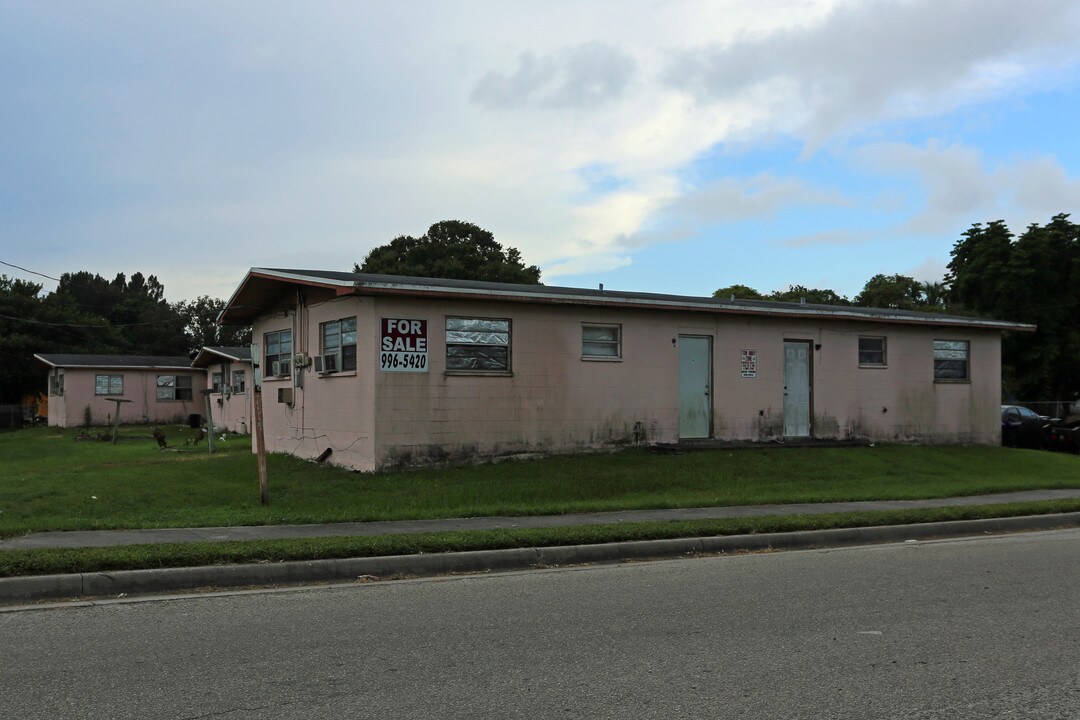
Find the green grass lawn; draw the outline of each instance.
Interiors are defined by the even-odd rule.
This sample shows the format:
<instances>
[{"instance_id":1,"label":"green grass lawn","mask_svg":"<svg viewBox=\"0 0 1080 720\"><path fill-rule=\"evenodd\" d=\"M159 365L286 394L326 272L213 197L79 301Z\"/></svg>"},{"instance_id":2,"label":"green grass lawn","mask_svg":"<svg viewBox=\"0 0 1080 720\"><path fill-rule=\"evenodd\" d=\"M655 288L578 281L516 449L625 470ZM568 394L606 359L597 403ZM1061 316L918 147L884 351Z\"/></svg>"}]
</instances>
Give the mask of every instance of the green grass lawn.
<instances>
[{"instance_id":1,"label":"green grass lawn","mask_svg":"<svg viewBox=\"0 0 1080 720\"><path fill-rule=\"evenodd\" d=\"M747 504L940 497L1035 488L1080 487L1080 457L1004 448L895 446L715 451L676 455L655 455L641 449L446 469L363 475L276 454L269 461L270 506L260 507L255 460L247 437L233 437L218 445L219 453L179 445L178 452L160 451L145 427L126 427L122 442L76 441L78 431L42 428L0 433L0 537L45 530L240 525L560 513L628 509ZM171 443L181 443L190 431L173 426L164 428Z\"/></svg>"}]
</instances>

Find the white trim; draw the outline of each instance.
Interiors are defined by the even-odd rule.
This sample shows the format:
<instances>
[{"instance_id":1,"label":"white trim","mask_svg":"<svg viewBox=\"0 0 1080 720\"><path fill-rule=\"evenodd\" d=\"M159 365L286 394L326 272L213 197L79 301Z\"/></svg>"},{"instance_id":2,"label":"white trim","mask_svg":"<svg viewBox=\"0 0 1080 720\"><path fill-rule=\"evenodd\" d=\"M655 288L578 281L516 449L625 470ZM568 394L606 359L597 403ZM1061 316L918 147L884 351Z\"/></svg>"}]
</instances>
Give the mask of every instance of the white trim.
<instances>
[{"instance_id":1,"label":"white trim","mask_svg":"<svg viewBox=\"0 0 1080 720\"><path fill-rule=\"evenodd\" d=\"M265 277L341 288L387 290L409 293L435 293L454 296L580 304L604 307L638 307L698 310L756 316L802 316L814 318L939 326L973 327L997 330L1034 330L1036 326L1032 324L972 317L943 316L937 317L918 317L901 314L869 314L857 312L841 306L835 308L810 308L794 303L784 307L757 307L728 302L703 302L691 297L672 299L661 296L650 297L613 295L609 298L568 292L538 293L526 289L514 290L457 287L452 285L436 285L389 281L354 281L299 274L264 268L252 268L221 313L226 312L236 295L254 272Z\"/></svg>"}]
</instances>

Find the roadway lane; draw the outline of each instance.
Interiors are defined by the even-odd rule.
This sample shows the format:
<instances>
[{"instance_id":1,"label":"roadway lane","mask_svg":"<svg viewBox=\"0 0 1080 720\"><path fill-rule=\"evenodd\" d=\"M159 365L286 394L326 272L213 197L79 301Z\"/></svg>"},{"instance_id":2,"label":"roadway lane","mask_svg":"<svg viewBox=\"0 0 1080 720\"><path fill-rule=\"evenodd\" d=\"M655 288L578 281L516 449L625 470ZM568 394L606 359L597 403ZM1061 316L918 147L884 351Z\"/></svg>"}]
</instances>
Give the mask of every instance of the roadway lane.
<instances>
[{"instance_id":1,"label":"roadway lane","mask_svg":"<svg viewBox=\"0 0 1080 720\"><path fill-rule=\"evenodd\" d=\"M1080 718L1080 529L979 539L711 558L402 582L6 612L0 612L0 717L23 718L785 718Z\"/></svg>"}]
</instances>

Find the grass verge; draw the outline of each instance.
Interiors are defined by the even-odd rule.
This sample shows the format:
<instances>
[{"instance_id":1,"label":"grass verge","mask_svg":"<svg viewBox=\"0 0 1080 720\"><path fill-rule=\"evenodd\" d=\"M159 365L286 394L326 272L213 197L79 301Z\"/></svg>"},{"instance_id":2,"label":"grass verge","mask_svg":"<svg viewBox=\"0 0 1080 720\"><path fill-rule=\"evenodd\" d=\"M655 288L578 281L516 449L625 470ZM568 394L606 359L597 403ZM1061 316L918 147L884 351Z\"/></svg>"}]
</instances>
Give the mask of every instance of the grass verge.
<instances>
[{"instance_id":1,"label":"grass verge","mask_svg":"<svg viewBox=\"0 0 1080 720\"><path fill-rule=\"evenodd\" d=\"M121 429L127 440L116 444L74 440L76 431L44 427L0 434L0 538L34 531L314 523L504 515L509 516L681 507L945 497L1040 488L1080 487L1080 456L992 447L881 445L876 447L743 450L721 450L680 455L656 455L639 448L616 453L554 457L540 460L392 473L359 474L282 455L270 456L270 506L260 507L255 462L248 437L228 438L215 454L182 444L189 430L170 426L165 430L178 452L160 451L145 427L132 426Z\"/></svg>"},{"instance_id":2,"label":"grass verge","mask_svg":"<svg viewBox=\"0 0 1080 720\"><path fill-rule=\"evenodd\" d=\"M54 549L0 551L0 577L247 563L269 563L290 561L549 546L606 543L611 542L888 525L1080 511L1080 499L1023 503L908 510L685 521L510 530L475 531L365 537L336 537L287 540L145 545L104 548Z\"/></svg>"}]
</instances>

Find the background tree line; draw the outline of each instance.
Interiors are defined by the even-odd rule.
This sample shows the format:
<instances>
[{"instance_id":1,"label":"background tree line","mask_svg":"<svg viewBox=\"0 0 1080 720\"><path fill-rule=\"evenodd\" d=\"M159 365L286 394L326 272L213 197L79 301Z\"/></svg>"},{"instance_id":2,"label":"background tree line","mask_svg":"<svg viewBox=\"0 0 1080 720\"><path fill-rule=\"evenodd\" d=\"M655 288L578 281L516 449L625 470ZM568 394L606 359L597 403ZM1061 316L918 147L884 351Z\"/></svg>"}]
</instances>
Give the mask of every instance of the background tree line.
<instances>
[{"instance_id":1,"label":"background tree line","mask_svg":"<svg viewBox=\"0 0 1080 720\"><path fill-rule=\"evenodd\" d=\"M250 328L222 328L216 324L216 318L225 302L205 295L192 301L167 302L163 285L154 277L137 272L128 277L121 273L110 281L97 274L82 271L62 274L55 292L43 293L41 284L0 274L0 402L17 403L23 396L44 390L46 372L32 357L36 353L108 354L185 356L204 346L232 346L250 343Z\"/></svg>"},{"instance_id":2,"label":"background tree line","mask_svg":"<svg viewBox=\"0 0 1080 720\"><path fill-rule=\"evenodd\" d=\"M1061 213L1045 225L1032 224L1017 238L1002 221L973 225L953 247L945 282L922 282L902 274L872 276L852 300L832 290L794 286L764 294L743 284L716 289L714 297L875 307L979 316L1037 324L1036 333L1006 332L1003 344L1003 388L1005 397L1029 401L1045 400L1070 401L1080 398L1080 226ZM225 302L208 296L169 304L158 278L136 272L129 278L119 273L112 281L86 271L61 275L56 291L43 295L41 284L0 275L0 402L17 402L23 395L43 389L46 375L32 360L33 353L75 353L183 355L206 345L240 345L250 342L250 329L219 328L215 321ZM539 284L540 268L525 265L517 248L503 248L490 232L470 223L454 220L434 223L422 237L402 236L371 250L354 272Z\"/></svg>"},{"instance_id":3,"label":"background tree line","mask_svg":"<svg viewBox=\"0 0 1080 720\"><path fill-rule=\"evenodd\" d=\"M713 297L801 302L831 305L849 305L969 315L1036 324L1036 332L1005 332L1002 349L1002 377L1004 397L1022 401L1074 401L1080 398L1080 225L1070 221L1067 214L1058 214L1046 225L1032 224L1017 238L1002 221L973 224L954 245L944 282L921 282L905 275L874 275L852 300L829 289L815 289L796 286L764 294L742 284L717 289Z\"/></svg>"}]
</instances>

